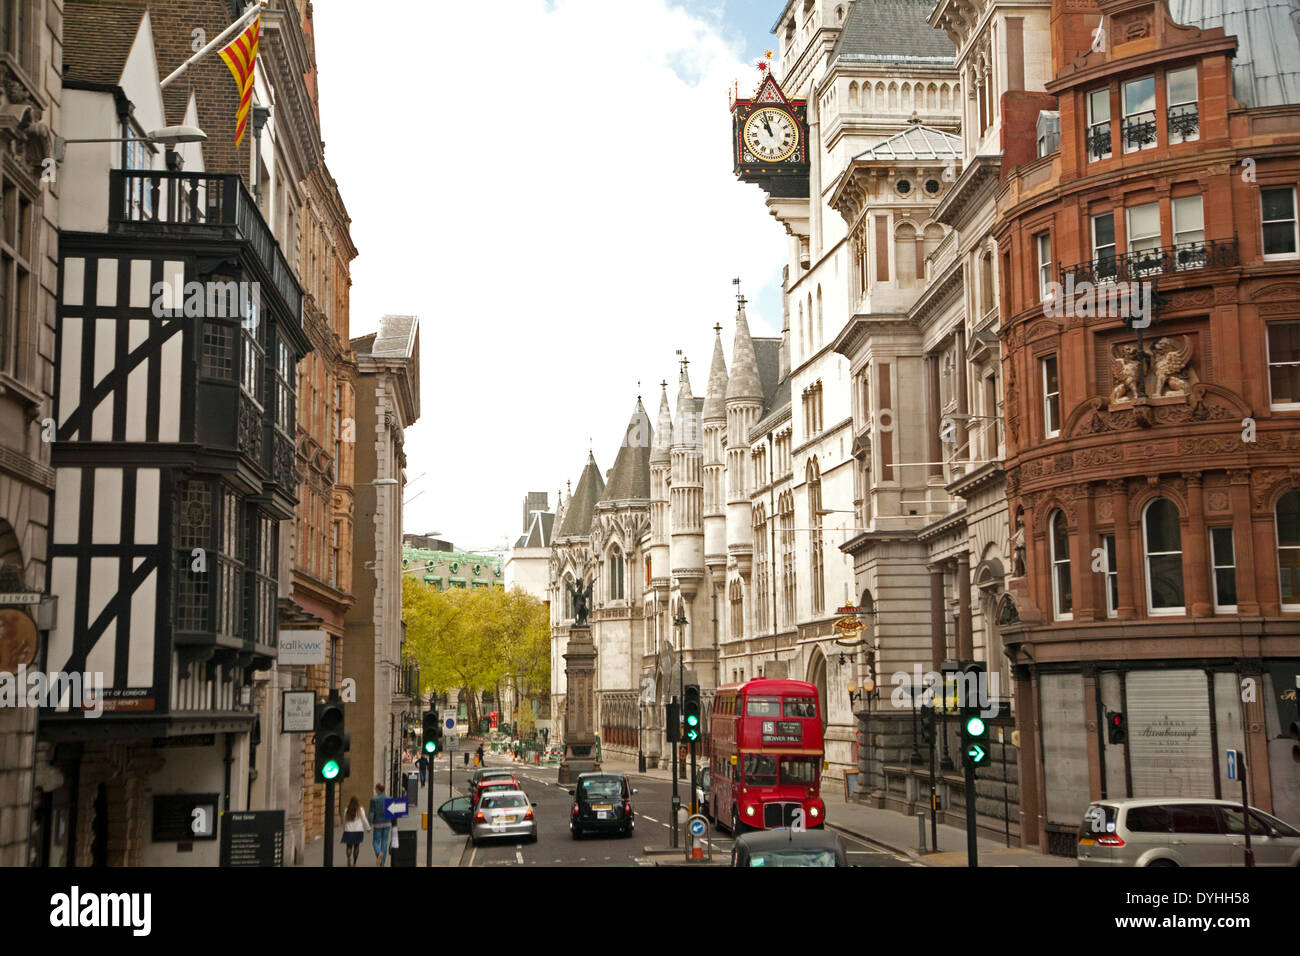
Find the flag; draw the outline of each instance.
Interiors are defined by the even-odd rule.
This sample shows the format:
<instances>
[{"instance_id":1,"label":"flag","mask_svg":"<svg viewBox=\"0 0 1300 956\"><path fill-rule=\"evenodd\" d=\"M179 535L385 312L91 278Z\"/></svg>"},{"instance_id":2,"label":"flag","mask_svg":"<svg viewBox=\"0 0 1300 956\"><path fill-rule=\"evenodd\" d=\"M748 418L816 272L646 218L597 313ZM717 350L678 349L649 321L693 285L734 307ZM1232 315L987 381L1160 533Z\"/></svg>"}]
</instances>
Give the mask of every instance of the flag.
<instances>
[{"instance_id":1,"label":"flag","mask_svg":"<svg viewBox=\"0 0 1300 956\"><path fill-rule=\"evenodd\" d=\"M254 82L254 70L257 53L260 27L260 13L245 30L219 52L220 57L225 61L235 79L240 95L240 101L236 116L235 145L240 145L246 129Z\"/></svg>"}]
</instances>

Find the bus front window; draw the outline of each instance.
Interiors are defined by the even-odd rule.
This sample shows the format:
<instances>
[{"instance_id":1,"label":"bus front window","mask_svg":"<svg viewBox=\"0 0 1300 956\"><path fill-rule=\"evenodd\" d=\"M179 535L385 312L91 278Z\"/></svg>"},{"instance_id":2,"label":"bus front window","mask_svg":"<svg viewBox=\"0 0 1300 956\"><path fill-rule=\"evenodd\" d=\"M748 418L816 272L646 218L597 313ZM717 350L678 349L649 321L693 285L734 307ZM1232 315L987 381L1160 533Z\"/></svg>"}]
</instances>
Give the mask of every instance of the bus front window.
<instances>
[{"instance_id":1,"label":"bus front window","mask_svg":"<svg viewBox=\"0 0 1300 956\"><path fill-rule=\"evenodd\" d=\"M780 775L781 783L805 786L814 786L818 779L818 765L819 761L815 758L797 757L786 757L781 759Z\"/></svg>"},{"instance_id":2,"label":"bus front window","mask_svg":"<svg viewBox=\"0 0 1300 956\"><path fill-rule=\"evenodd\" d=\"M752 754L744 756L744 764L743 768L744 782L754 786L775 785L777 781L777 758L773 756Z\"/></svg>"}]
</instances>

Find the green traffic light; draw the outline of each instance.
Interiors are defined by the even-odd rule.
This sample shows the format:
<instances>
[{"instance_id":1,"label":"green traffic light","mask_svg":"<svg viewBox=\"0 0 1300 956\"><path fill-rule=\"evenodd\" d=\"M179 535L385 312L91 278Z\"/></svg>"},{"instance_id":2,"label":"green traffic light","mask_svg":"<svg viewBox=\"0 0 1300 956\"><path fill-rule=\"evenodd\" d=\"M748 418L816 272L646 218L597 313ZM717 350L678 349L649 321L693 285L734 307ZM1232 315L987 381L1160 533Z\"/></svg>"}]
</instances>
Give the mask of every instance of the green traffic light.
<instances>
[{"instance_id":1,"label":"green traffic light","mask_svg":"<svg viewBox=\"0 0 1300 956\"><path fill-rule=\"evenodd\" d=\"M333 780L340 774L340 764L335 760L328 760L322 767L321 774L327 780Z\"/></svg>"},{"instance_id":2,"label":"green traffic light","mask_svg":"<svg viewBox=\"0 0 1300 956\"><path fill-rule=\"evenodd\" d=\"M972 716L967 721L966 726L966 730L969 735L976 737L981 736L985 733L986 727L984 722L979 716Z\"/></svg>"},{"instance_id":3,"label":"green traffic light","mask_svg":"<svg viewBox=\"0 0 1300 956\"><path fill-rule=\"evenodd\" d=\"M424 748L426 752L431 753L436 752L436 743L431 740L425 742Z\"/></svg>"},{"instance_id":4,"label":"green traffic light","mask_svg":"<svg viewBox=\"0 0 1300 956\"><path fill-rule=\"evenodd\" d=\"M686 719L687 723L690 727L694 727L698 725L699 721L698 717L694 715L689 715Z\"/></svg>"}]
</instances>

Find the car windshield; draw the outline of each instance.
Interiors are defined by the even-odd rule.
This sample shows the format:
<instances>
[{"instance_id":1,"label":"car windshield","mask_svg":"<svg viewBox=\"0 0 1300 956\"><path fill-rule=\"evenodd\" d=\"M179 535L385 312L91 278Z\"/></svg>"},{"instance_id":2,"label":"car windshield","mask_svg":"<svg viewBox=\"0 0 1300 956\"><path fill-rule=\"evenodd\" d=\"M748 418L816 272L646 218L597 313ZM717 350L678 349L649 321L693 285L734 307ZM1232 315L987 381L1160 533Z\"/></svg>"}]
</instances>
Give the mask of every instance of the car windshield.
<instances>
[{"instance_id":1,"label":"car windshield","mask_svg":"<svg viewBox=\"0 0 1300 956\"><path fill-rule=\"evenodd\" d=\"M807 718L816 716L816 707L814 698L800 697L786 699L784 705L784 712L786 717L792 717Z\"/></svg>"},{"instance_id":2,"label":"car windshield","mask_svg":"<svg viewBox=\"0 0 1300 956\"><path fill-rule=\"evenodd\" d=\"M807 848L772 851L751 855L750 860L750 867L836 867L836 855L833 850Z\"/></svg>"},{"instance_id":3,"label":"car windshield","mask_svg":"<svg viewBox=\"0 0 1300 956\"><path fill-rule=\"evenodd\" d=\"M746 712L749 717L780 717L780 701L776 698L750 698L746 704Z\"/></svg>"},{"instance_id":4,"label":"car windshield","mask_svg":"<svg viewBox=\"0 0 1300 956\"><path fill-rule=\"evenodd\" d=\"M813 785L817 781L818 771L818 762L817 758L801 757L785 757L781 759L780 772L781 782L785 784Z\"/></svg>"},{"instance_id":5,"label":"car windshield","mask_svg":"<svg viewBox=\"0 0 1300 956\"><path fill-rule=\"evenodd\" d=\"M614 778L595 778L597 779L583 780L582 785L584 794L589 798L595 798L616 799L622 796L622 785L621 780Z\"/></svg>"},{"instance_id":6,"label":"car windshield","mask_svg":"<svg viewBox=\"0 0 1300 956\"><path fill-rule=\"evenodd\" d=\"M527 806L527 802L523 796L516 794L504 794L500 795L486 796L482 802L482 809L520 808Z\"/></svg>"},{"instance_id":7,"label":"car windshield","mask_svg":"<svg viewBox=\"0 0 1300 956\"><path fill-rule=\"evenodd\" d=\"M749 754L744 756L743 773L745 782L754 785L775 785L777 781L777 756Z\"/></svg>"}]
</instances>

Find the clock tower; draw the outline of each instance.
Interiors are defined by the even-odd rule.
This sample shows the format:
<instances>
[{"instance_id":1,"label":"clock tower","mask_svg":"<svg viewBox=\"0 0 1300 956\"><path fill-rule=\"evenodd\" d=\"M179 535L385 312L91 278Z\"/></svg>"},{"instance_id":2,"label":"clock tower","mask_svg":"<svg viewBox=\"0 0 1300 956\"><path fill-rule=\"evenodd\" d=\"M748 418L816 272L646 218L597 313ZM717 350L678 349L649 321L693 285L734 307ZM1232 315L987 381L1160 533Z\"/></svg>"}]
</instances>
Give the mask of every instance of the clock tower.
<instances>
[{"instance_id":1,"label":"clock tower","mask_svg":"<svg viewBox=\"0 0 1300 956\"><path fill-rule=\"evenodd\" d=\"M765 72L757 92L751 99L732 99L734 171L740 180L757 184L773 198L809 198L809 163L807 113L806 100L788 100L772 74Z\"/></svg>"}]
</instances>

